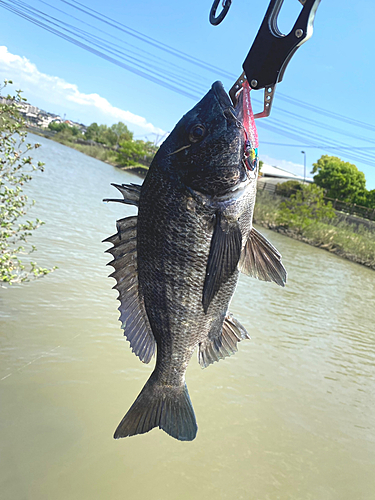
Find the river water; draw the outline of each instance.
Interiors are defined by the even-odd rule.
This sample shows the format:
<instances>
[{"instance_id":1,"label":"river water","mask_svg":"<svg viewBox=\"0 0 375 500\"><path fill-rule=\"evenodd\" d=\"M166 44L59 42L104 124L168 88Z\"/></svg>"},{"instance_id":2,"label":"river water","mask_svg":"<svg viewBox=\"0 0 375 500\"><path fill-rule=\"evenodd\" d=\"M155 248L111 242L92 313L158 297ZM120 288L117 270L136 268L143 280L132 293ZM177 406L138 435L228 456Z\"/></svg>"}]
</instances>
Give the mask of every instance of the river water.
<instances>
[{"instance_id":1,"label":"river water","mask_svg":"<svg viewBox=\"0 0 375 500\"><path fill-rule=\"evenodd\" d=\"M375 499L375 401L374 397L375 333L375 272L320 250L269 231L261 230L282 253L289 275L286 289L242 276L230 310L244 324L253 339L239 343L239 353L202 370L193 356L186 377L199 428L195 442L178 442L157 428L145 435L115 441L111 435L152 371L132 354L119 326L116 295L106 264L110 259L101 240L115 232L115 219L135 214L135 209L118 204L103 204L101 199L116 194L110 183L140 183L140 179L51 141L30 136L44 145L33 156L46 162L45 173L37 174L27 189L38 202L30 214L47 222L32 236L39 265L59 267L53 274L31 283L0 290L0 500L144 500L210 500L216 499L279 500L371 500Z\"/></svg>"}]
</instances>

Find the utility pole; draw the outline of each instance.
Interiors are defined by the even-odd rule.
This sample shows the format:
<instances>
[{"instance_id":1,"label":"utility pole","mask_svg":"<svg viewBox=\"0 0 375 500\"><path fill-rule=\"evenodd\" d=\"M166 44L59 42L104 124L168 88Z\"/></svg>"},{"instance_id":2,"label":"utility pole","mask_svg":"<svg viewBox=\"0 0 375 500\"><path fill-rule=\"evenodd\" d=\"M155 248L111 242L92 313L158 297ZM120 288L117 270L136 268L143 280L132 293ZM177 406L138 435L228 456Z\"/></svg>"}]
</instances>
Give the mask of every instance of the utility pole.
<instances>
[{"instance_id":1,"label":"utility pole","mask_svg":"<svg viewBox=\"0 0 375 500\"><path fill-rule=\"evenodd\" d=\"M304 154L304 185L306 181L306 153L305 151L301 151L302 154Z\"/></svg>"}]
</instances>

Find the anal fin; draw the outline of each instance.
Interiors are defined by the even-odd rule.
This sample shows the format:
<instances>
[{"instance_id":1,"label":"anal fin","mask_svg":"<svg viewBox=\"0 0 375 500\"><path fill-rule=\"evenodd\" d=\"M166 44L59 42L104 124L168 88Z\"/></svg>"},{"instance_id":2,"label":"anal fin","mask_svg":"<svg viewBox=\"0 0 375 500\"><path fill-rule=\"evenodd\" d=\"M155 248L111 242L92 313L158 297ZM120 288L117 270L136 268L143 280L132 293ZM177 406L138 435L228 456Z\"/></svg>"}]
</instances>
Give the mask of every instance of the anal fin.
<instances>
[{"instance_id":1,"label":"anal fin","mask_svg":"<svg viewBox=\"0 0 375 500\"><path fill-rule=\"evenodd\" d=\"M287 273L281 261L281 255L275 247L260 233L254 228L252 228L248 239L242 252L239 264L240 271L249 276L251 276L263 281L274 282L281 286L285 286Z\"/></svg>"},{"instance_id":2,"label":"anal fin","mask_svg":"<svg viewBox=\"0 0 375 500\"><path fill-rule=\"evenodd\" d=\"M229 312L224 321L221 333L219 336L212 339L209 338L199 345L198 360L202 368L205 368L216 361L218 361L237 352L237 345L241 340L250 339L250 337L244 327Z\"/></svg>"}]
</instances>

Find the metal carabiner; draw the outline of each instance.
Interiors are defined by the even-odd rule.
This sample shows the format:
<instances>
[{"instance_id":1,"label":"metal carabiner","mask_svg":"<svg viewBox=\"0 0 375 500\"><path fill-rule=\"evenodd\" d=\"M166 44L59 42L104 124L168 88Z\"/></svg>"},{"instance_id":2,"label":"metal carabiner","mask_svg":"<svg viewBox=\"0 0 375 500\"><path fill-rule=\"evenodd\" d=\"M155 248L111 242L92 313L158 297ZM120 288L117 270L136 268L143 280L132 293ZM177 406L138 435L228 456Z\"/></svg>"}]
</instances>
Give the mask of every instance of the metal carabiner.
<instances>
[{"instance_id":1,"label":"metal carabiner","mask_svg":"<svg viewBox=\"0 0 375 500\"><path fill-rule=\"evenodd\" d=\"M210 11L209 19L211 24L213 25L217 25L221 23L225 17L231 5L231 0L223 0L223 8L220 14L216 17L216 11L219 4L220 0L214 0L213 4Z\"/></svg>"}]
</instances>

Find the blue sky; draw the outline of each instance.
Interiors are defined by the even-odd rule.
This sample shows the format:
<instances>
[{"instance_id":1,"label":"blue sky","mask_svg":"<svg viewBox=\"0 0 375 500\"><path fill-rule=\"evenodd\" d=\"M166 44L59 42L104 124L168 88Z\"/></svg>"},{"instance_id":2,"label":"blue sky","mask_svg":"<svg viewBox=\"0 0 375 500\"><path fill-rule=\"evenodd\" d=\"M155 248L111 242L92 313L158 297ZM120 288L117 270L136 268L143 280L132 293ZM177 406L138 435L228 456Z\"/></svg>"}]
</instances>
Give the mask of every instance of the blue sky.
<instances>
[{"instance_id":1,"label":"blue sky","mask_svg":"<svg viewBox=\"0 0 375 500\"><path fill-rule=\"evenodd\" d=\"M269 1L234 0L227 16L220 26L214 27L207 22L212 0L192 0L185 2L139 0L132 2L110 0L106 2L79 0L85 5L112 19L141 33L214 66L217 70L191 64L74 8L80 5L74 0L28 0L28 5L75 26L74 32L83 29L95 36L105 38L110 49L114 47L131 57L149 57L148 67L143 71L153 77L156 71L170 72L170 83L194 95L196 100L172 91L82 49L6 10L1 4L21 5L17 0L1 2L0 78L13 79L16 86L22 89L30 102L47 110L87 124L94 122L111 124L120 120L126 122L137 137L153 140L172 129L176 123L210 87L215 80L221 80L228 91L242 71L242 65L266 11ZM369 0L360 0L344 4L336 0L322 0L317 12L313 36L294 55L276 92L271 117L257 120L260 143L260 157L266 162L303 175L303 157L301 150L307 151L307 170L323 154L334 155L355 164L365 173L368 189L375 189L375 132L373 84L374 78L374 59L373 20L375 16L375 4ZM297 0L285 0L279 19L280 30L288 33L301 7ZM252 92L254 110L260 109L259 101L264 97L261 92Z\"/></svg>"}]
</instances>

